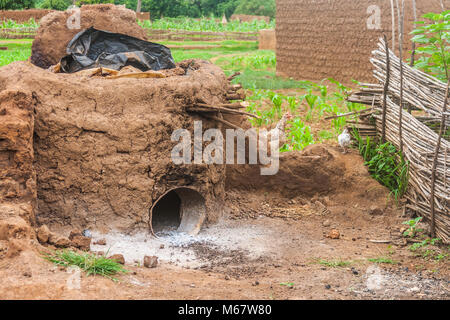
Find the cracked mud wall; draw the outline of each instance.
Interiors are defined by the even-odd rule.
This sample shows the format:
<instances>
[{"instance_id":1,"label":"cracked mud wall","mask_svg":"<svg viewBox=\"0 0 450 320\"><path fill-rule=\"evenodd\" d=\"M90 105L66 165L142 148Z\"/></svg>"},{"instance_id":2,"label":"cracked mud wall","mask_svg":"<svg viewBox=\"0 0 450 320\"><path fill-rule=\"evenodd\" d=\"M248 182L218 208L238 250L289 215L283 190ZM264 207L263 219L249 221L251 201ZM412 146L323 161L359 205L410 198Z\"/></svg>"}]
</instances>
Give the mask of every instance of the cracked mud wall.
<instances>
[{"instance_id":1,"label":"cracked mud wall","mask_svg":"<svg viewBox=\"0 0 450 320\"><path fill-rule=\"evenodd\" d=\"M30 226L35 225L36 190L36 176L33 166L33 137L35 100L30 92L11 90L2 90L0 94L0 259L4 256L12 256L22 249L24 241L34 238L34 233Z\"/></svg>"},{"instance_id":2,"label":"cracked mud wall","mask_svg":"<svg viewBox=\"0 0 450 320\"><path fill-rule=\"evenodd\" d=\"M38 203L36 215L38 223L69 225L82 228L88 227L129 231L142 228L148 228L150 208L153 202L169 189L186 186L197 190L206 200L207 222L214 222L221 214L223 206L225 171L224 165L175 165L170 158L171 149L178 143L170 141L173 130L184 128L193 133L193 120L203 120L203 129L217 128L217 124L186 113L183 108L199 100L214 104L226 102L227 80L221 69L207 62L200 61L185 64L186 75L174 76L162 79L122 79L84 78L69 74L54 74L25 62L16 62L0 69L0 91L32 92L36 100L34 139L34 163L37 174L37 193Z\"/></svg>"},{"instance_id":3,"label":"cracked mud wall","mask_svg":"<svg viewBox=\"0 0 450 320\"><path fill-rule=\"evenodd\" d=\"M302 79L319 81L330 77L347 84L354 79L360 81L373 81L372 72L372 66L369 61L371 53L374 49L379 38L386 34L388 41L392 44L392 27L391 0L276 0L276 6L277 71L279 75ZM405 1L405 21L404 26L405 42L404 46L405 58L410 58L411 43L409 34L413 28L413 10L411 1ZM418 20L424 20L420 17L427 12L441 12L441 0L416 0ZM380 29L368 29L367 22L373 13L367 12L369 7L374 5L380 7ZM395 42L398 48L398 30L397 9L394 8L395 16L396 37ZM442 0L446 9L450 8L450 0Z\"/></svg>"}]
</instances>

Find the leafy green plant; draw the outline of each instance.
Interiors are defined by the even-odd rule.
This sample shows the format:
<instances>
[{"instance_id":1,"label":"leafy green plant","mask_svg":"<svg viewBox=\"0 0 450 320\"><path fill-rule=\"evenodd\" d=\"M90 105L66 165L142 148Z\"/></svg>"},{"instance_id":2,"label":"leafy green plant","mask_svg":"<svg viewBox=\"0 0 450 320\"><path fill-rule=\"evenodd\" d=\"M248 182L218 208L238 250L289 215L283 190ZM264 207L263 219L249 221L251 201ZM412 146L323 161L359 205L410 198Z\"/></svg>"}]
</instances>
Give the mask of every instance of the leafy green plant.
<instances>
[{"instance_id":1,"label":"leafy green plant","mask_svg":"<svg viewBox=\"0 0 450 320\"><path fill-rule=\"evenodd\" d=\"M280 149L281 152L285 152L291 150L303 150L307 146L315 143L313 134L310 127L304 124L298 116L294 120L289 122L290 128L287 134L287 141L285 145Z\"/></svg>"},{"instance_id":2,"label":"leafy green plant","mask_svg":"<svg viewBox=\"0 0 450 320\"><path fill-rule=\"evenodd\" d=\"M85 271L89 277L89 275L100 275L115 281L118 279L113 278L114 275L128 272L123 267L123 266L114 260L93 254L87 253L80 253L69 250L62 250L60 251L56 251L50 254L45 254L44 258L49 261L59 266L67 267L72 266L76 266Z\"/></svg>"},{"instance_id":3,"label":"leafy green plant","mask_svg":"<svg viewBox=\"0 0 450 320\"><path fill-rule=\"evenodd\" d=\"M427 238L419 242L412 244L409 248L410 251L415 253L416 255L425 259L432 259L439 262L448 258L450 250L449 249L441 246L442 242L440 238Z\"/></svg>"},{"instance_id":4,"label":"leafy green plant","mask_svg":"<svg viewBox=\"0 0 450 320\"><path fill-rule=\"evenodd\" d=\"M353 130L352 132L357 142L357 146L360 153L363 157L365 161L365 165L368 166L368 170L372 177L390 190L390 196L393 196L397 203L407 190L409 175L409 163L404 158L402 154L397 150L395 146L388 142L381 144L375 144L368 136L365 141L361 138L357 130Z\"/></svg>"},{"instance_id":5,"label":"leafy green plant","mask_svg":"<svg viewBox=\"0 0 450 320\"><path fill-rule=\"evenodd\" d=\"M432 22L427 23L423 21L417 22L418 26L416 29L411 32L414 36L411 40L421 45L416 51L419 57L419 59L415 62L415 66L423 71L432 75L445 82L449 80L450 52L450 10L439 13L429 13L422 16Z\"/></svg>"},{"instance_id":6,"label":"leafy green plant","mask_svg":"<svg viewBox=\"0 0 450 320\"><path fill-rule=\"evenodd\" d=\"M428 238L420 242L412 244L409 248L410 251L414 252L421 248L423 248L431 244L433 246L438 244L442 241L441 240L440 238L436 238L430 239L432 238Z\"/></svg>"},{"instance_id":7,"label":"leafy green plant","mask_svg":"<svg viewBox=\"0 0 450 320\"><path fill-rule=\"evenodd\" d=\"M405 232L404 230L403 236L407 237L411 237L411 238L415 237L418 232L422 232L423 230L418 228L418 224L422 221L423 217L417 217L417 218L406 221L405 221L401 224L404 224L408 226L408 228Z\"/></svg>"},{"instance_id":8,"label":"leafy green plant","mask_svg":"<svg viewBox=\"0 0 450 320\"><path fill-rule=\"evenodd\" d=\"M0 22L0 29L14 29L33 28L37 28L40 26L39 25L32 17L28 22L18 23L16 21L12 20L5 20Z\"/></svg>"}]
</instances>

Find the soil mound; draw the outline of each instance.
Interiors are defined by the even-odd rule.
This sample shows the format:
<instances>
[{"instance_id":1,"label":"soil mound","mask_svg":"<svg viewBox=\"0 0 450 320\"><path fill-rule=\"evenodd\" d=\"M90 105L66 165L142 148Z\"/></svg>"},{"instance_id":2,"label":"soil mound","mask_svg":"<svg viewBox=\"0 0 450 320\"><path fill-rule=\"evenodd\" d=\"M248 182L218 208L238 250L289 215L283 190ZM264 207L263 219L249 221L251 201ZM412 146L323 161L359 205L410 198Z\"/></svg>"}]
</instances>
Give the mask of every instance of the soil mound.
<instances>
[{"instance_id":1,"label":"soil mound","mask_svg":"<svg viewBox=\"0 0 450 320\"><path fill-rule=\"evenodd\" d=\"M78 10L58 11L52 12L42 18L32 48L31 62L37 66L47 68L59 62L62 57L66 55L66 49L67 45L77 33L92 26L96 29L129 35L143 40L147 40L145 30L137 24L135 12L120 6L116 6L112 4L102 4L100 5L84 5Z\"/></svg>"}]
</instances>

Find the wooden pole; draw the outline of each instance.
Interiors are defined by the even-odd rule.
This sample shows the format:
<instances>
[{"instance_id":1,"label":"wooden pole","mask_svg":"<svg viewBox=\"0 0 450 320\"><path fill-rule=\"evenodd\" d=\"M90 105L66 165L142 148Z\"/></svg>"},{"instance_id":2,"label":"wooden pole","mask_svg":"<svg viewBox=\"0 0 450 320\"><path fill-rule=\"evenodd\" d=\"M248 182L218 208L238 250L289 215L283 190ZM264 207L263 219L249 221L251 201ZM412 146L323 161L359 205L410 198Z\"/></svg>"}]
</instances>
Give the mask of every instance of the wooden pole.
<instances>
[{"instance_id":1,"label":"wooden pole","mask_svg":"<svg viewBox=\"0 0 450 320\"><path fill-rule=\"evenodd\" d=\"M383 102L382 123L382 142L383 144L386 140L386 116L387 100L387 96L389 87L390 77L390 60L389 49L386 35L384 35L385 46L386 52L386 64L387 70L386 77L384 85L383 94Z\"/></svg>"},{"instance_id":2,"label":"wooden pole","mask_svg":"<svg viewBox=\"0 0 450 320\"><path fill-rule=\"evenodd\" d=\"M435 213L435 192L436 170L438 159L439 151L442 138L446 128L445 121L446 123L446 114L448 99L450 83L449 79L447 86L445 95L444 104L442 111L442 115L439 134L434 155L432 170L431 175L431 192L430 201L431 201L430 205L431 215L431 233L432 239L436 237Z\"/></svg>"},{"instance_id":3,"label":"wooden pole","mask_svg":"<svg viewBox=\"0 0 450 320\"><path fill-rule=\"evenodd\" d=\"M410 66L414 68L415 60L416 46L414 41L412 41L412 50L410 62ZM414 22L414 26L416 26L417 18L416 0L412 0L413 12ZM408 106L408 113L410 113L412 112L411 107L412 109L412 105L410 103Z\"/></svg>"},{"instance_id":4,"label":"wooden pole","mask_svg":"<svg viewBox=\"0 0 450 320\"><path fill-rule=\"evenodd\" d=\"M403 75L404 77L403 70L403 34L404 12L404 0L402 0L402 4L401 13L399 16L399 48L400 70L400 92L399 115L399 141L400 151L403 155L403 145L402 132L403 100ZM398 7L398 12L400 13L400 9ZM397 0L397 4L398 4L398 0Z\"/></svg>"},{"instance_id":5,"label":"wooden pole","mask_svg":"<svg viewBox=\"0 0 450 320\"><path fill-rule=\"evenodd\" d=\"M394 4L393 0L390 0L391 5L391 9L392 25L392 49L395 54L395 31L396 27L395 22L395 17Z\"/></svg>"},{"instance_id":6,"label":"wooden pole","mask_svg":"<svg viewBox=\"0 0 450 320\"><path fill-rule=\"evenodd\" d=\"M416 46L414 41L412 41L412 52L411 56L410 65L412 67L414 67L415 61ZM417 18L416 0L412 0L413 11L414 21L414 26L416 26ZM410 108L408 110L410 113Z\"/></svg>"},{"instance_id":7,"label":"wooden pole","mask_svg":"<svg viewBox=\"0 0 450 320\"><path fill-rule=\"evenodd\" d=\"M136 11L138 13L142 12L141 11L142 0L138 0L137 2L137 6Z\"/></svg>"}]
</instances>

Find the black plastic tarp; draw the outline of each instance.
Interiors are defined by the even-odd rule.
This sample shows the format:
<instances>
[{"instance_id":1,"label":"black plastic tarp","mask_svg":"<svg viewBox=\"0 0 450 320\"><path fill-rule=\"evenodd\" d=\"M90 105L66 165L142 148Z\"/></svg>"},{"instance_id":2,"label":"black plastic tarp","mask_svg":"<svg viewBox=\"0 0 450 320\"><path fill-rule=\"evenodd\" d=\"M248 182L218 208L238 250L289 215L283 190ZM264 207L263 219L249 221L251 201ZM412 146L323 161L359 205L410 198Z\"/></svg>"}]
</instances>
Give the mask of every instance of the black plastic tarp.
<instances>
[{"instance_id":1,"label":"black plastic tarp","mask_svg":"<svg viewBox=\"0 0 450 320\"><path fill-rule=\"evenodd\" d=\"M175 66L173 58L170 49L162 45L138 39L127 35L99 30L93 28L89 28L78 33L69 43L67 47L67 55L61 59L61 72L71 73L91 68L102 67L118 70L125 66L132 66L142 71L168 69L174 68Z\"/></svg>"}]
</instances>

